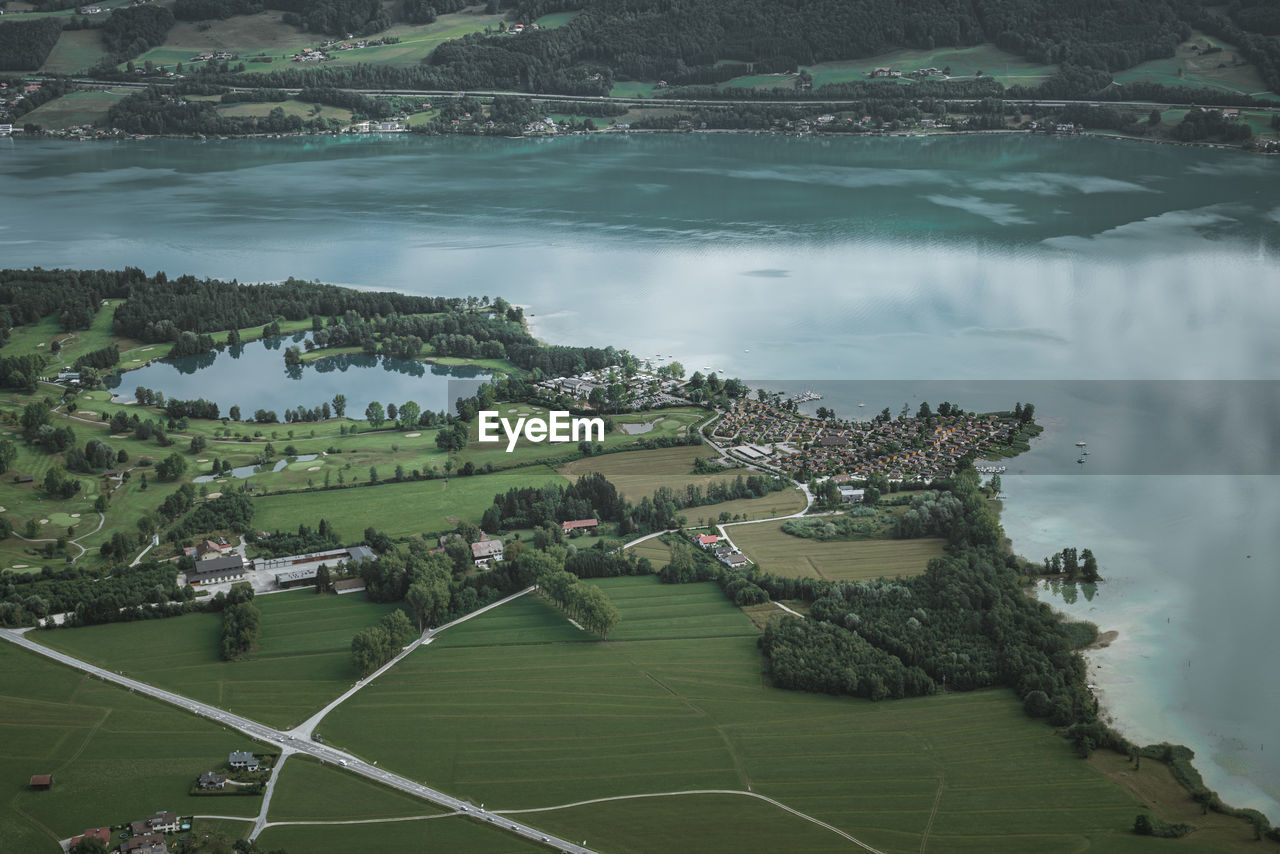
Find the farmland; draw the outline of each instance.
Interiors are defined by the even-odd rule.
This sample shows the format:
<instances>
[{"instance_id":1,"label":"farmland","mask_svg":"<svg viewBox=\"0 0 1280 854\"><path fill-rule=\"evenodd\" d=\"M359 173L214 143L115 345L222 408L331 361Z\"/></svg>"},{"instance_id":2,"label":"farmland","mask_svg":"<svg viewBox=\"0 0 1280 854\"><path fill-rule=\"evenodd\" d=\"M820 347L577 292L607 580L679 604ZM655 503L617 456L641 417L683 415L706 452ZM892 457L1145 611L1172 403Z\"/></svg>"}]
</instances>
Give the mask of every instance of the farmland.
<instances>
[{"instance_id":1,"label":"farmland","mask_svg":"<svg viewBox=\"0 0 1280 854\"><path fill-rule=\"evenodd\" d=\"M470 854L537 854L548 850L540 845L462 817L442 817L432 819L381 824L273 826L264 831L259 840L262 850L282 849L310 854L347 854L352 851L371 850L394 851L464 851Z\"/></svg>"},{"instance_id":2,"label":"farmland","mask_svg":"<svg viewBox=\"0 0 1280 854\"><path fill-rule=\"evenodd\" d=\"M331 765L325 766L310 757L293 754L280 770L270 806L269 817L271 821L343 820L370 819L441 814L440 809L420 799L378 785L363 778L346 773Z\"/></svg>"},{"instance_id":3,"label":"farmland","mask_svg":"<svg viewBox=\"0 0 1280 854\"><path fill-rule=\"evenodd\" d=\"M678 493L690 484L705 488L708 484L733 480L737 476L751 473L740 469L717 474L692 474L694 462L697 458L715 457L714 450L704 446L680 446L676 447L584 458L562 466L558 470L564 477L574 480L583 475L596 472L601 473L614 484L625 498L634 503L645 497L650 496L660 487L666 487Z\"/></svg>"},{"instance_id":4,"label":"farmland","mask_svg":"<svg viewBox=\"0 0 1280 854\"><path fill-rule=\"evenodd\" d=\"M1256 67L1244 60L1235 46L1194 30L1189 40L1179 45L1172 57L1150 60L1115 74L1115 80L1120 83L1149 82L1173 86L1203 87L1254 95L1267 100L1280 100L1276 93L1269 93Z\"/></svg>"},{"instance_id":5,"label":"farmland","mask_svg":"<svg viewBox=\"0 0 1280 854\"><path fill-rule=\"evenodd\" d=\"M734 543L763 570L784 577L813 577L836 581L852 581L923 573L930 559L941 556L945 541L937 538L901 540L821 541L796 537L782 532L780 523L762 523L757 525L732 526L727 530Z\"/></svg>"},{"instance_id":6,"label":"farmland","mask_svg":"<svg viewBox=\"0 0 1280 854\"><path fill-rule=\"evenodd\" d=\"M218 658L221 618L215 614L194 614L161 620L100 625L38 634L35 638L46 645L124 674L278 727L295 726L355 681L359 675L350 658L350 639L359 630L372 625L395 606L369 603L360 595L318 596L310 590L259 597L254 602L262 613L262 644L241 661L227 662Z\"/></svg>"},{"instance_id":7,"label":"farmland","mask_svg":"<svg viewBox=\"0 0 1280 854\"><path fill-rule=\"evenodd\" d=\"M57 840L82 832L86 828L141 818L162 807L186 814L205 810L207 802L186 794L198 774L224 764L229 751L250 746L245 738L163 704L128 693L3 642L0 646L0 799L0 837L7 852L58 852ZM218 797L217 813L250 816L259 809L259 797ZM27 778L35 773L53 773L55 786L47 792L27 791Z\"/></svg>"},{"instance_id":8,"label":"farmland","mask_svg":"<svg viewBox=\"0 0 1280 854\"><path fill-rule=\"evenodd\" d=\"M343 531L358 533L370 525L394 538L450 530L462 519L478 523L482 514L492 503L494 495L514 487L566 482L550 468L531 466L511 472L362 487L357 491L337 490L266 496L255 499L255 525L263 530L296 530L299 524L316 525L321 517L331 521Z\"/></svg>"},{"instance_id":9,"label":"farmland","mask_svg":"<svg viewBox=\"0 0 1280 854\"><path fill-rule=\"evenodd\" d=\"M326 720L326 737L387 766L498 810L556 807L594 798L707 788L747 790L773 797L888 851L919 851L927 832L930 845L953 851L1022 851L1031 837L1039 850L1128 850L1137 800L1078 758L1051 729L1026 717L1010 692L994 690L879 703L774 690L762 683L754 627L709 584L665 588L652 578L622 578L600 583L623 615L612 641L567 642L563 621L550 607L527 597L472 621L408 658ZM669 851L671 839L716 839L715 831L732 832L736 851L778 851L778 834L795 829L795 850L831 851L832 840L797 827L761 803L749 811L728 797L696 809L693 801L627 801L531 813L526 820L610 851ZM431 750L405 752L404 742L430 731ZM684 608L662 601L669 593L692 597ZM662 815L658 837L645 820ZM485 642L491 620L496 632Z\"/></svg>"}]
</instances>

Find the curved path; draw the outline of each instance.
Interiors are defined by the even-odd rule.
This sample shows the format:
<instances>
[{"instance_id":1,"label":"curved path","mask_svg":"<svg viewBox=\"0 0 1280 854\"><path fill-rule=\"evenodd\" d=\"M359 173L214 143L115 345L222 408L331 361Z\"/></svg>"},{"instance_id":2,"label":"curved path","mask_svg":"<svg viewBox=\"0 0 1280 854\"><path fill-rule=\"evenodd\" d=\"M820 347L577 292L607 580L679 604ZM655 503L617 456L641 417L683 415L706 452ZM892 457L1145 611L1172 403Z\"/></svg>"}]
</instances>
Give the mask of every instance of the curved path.
<instances>
[{"instance_id":1,"label":"curved path","mask_svg":"<svg viewBox=\"0 0 1280 854\"><path fill-rule=\"evenodd\" d=\"M93 530L85 533L73 539L67 541L69 545L73 545L80 550L80 553L71 560L73 564L87 552L87 548L81 545L78 541L98 532L103 526L105 522L105 516L99 511L99 523ZM28 542L36 543L41 542L56 542L58 538L30 538L26 537L14 530L12 534L19 539Z\"/></svg>"},{"instance_id":2,"label":"curved path","mask_svg":"<svg viewBox=\"0 0 1280 854\"><path fill-rule=\"evenodd\" d=\"M840 836L872 854L885 854L882 851L819 819L801 812L767 796L748 791L717 789L702 789L638 794L607 797L587 800L547 807L509 810L492 810L497 815L512 815L555 811L563 809L600 803L626 800L709 794L743 796L763 801Z\"/></svg>"}]
</instances>

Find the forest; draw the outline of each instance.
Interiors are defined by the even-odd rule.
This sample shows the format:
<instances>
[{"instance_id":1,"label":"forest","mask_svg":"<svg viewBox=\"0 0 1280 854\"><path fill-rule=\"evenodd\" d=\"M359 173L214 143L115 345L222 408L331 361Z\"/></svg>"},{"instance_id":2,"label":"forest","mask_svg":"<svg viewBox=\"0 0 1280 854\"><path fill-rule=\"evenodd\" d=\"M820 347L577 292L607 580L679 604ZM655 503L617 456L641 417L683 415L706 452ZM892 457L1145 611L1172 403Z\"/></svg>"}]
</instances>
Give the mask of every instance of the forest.
<instances>
[{"instance_id":1,"label":"forest","mask_svg":"<svg viewBox=\"0 0 1280 854\"><path fill-rule=\"evenodd\" d=\"M41 67L61 35L62 27L60 22L52 18L0 23L0 70L30 71Z\"/></svg>"}]
</instances>

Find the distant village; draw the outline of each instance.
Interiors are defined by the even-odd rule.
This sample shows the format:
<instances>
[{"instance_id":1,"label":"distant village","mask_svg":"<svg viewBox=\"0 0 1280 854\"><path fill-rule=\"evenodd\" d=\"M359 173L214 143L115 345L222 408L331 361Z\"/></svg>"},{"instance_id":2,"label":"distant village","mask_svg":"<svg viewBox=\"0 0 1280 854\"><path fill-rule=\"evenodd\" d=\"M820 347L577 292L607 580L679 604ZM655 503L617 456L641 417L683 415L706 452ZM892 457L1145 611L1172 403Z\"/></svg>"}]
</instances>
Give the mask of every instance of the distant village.
<instances>
[{"instance_id":1,"label":"distant village","mask_svg":"<svg viewBox=\"0 0 1280 854\"><path fill-rule=\"evenodd\" d=\"M712 439L727 446L730 454L750 464L765 465L801 479L832 476L839 484L881 475L895 481L930 480L952 474L962 457L978 455L985 449L1009 441L1021 424L1016 418L947 411L926 417L878 418L866 421L814 418L796 414L765 402L744 400L737 403L714 427Z\"/></svg>"}]
</instances>

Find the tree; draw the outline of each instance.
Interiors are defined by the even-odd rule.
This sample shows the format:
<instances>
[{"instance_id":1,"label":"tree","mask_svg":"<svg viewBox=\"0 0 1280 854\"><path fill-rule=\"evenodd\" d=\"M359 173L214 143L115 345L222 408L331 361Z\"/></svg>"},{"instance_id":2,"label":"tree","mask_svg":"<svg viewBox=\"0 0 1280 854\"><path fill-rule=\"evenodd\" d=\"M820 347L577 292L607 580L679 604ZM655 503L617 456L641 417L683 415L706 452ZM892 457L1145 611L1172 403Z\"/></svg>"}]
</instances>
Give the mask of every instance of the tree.
<instances>
[{"instance_id":1,"label":"tree","mask_svg":"<svg viewBox=\"0 0 1280 854\"><path fill-rule=\"evenodd\" d=\"M232 405L228 412L228 417L233 421L241 421L241 408L237 405Z\"/></svg>"},{"instance_id":2,"label":"tree","mask_svg":"<svg viewBox=\"0 0 1280 854\"><path fill-rule=\"evenodd\" d=\"M1159 125L1162 120L1162 114L1160 110L1152 108L1147 121L1148 125L1153 127Z\"/></svg>"},{"instance_id":3,"label":"tree","mask_svg":"<svg viewBox=\"0 0 1280 854\"><path fill-rule=\"evenodd\" d=\"M405 402L399 409L399 419L402 426L406 429L411 429L417 426L421 411L420 406L414 401L410 400Z\"/></svg>"},{"instance_id":4,"label":"tree","mask_svg":"<svg viewBox=\"0 0 1280 854\"><path fill-rule=\"evenodd\" d=\"M320 594L328 591L331 587L331 580L329 568L325 564L321 564L317 571L315 586L315 593Z\"/></svg>"},{"instance_id":5,"label":"tree","mask_svg":"<svg viewBox=\"0 0 1280 854\"><path fill-rule=\"evenodd\" d=\"M86 835L68 849L68 854L106 854L108 848L99 837Z\"/></svg>"},{"instance_id":6,"label":"tree","mask_svg":"<svg viewBox=\"0 0 1280 854\"><path fill-rule=\"evenodd\" d=\"M1099 580L1098 564L1094 555L1090 549L1084 548L1081 554L1083 563L1082 572L1082 577L1085 582L1095 582Z\"/></svg>"},{"instance_id":7,"label":"tree","mask_svg":"<svg viewBox=\"0 0 1280 854\"><path fill-rule=\"evenodd\" d=\"M344 394L339 393L335 395L332 402L333 404L333 410L337 417L344 417L347 403L347 400Z\"/></svg>"},{"instance_id":8,"label":"tree","mask_svg":"<svg viewBox=\"0 0 1280 854\"><path fill-rule=\"evenodd\" d=\"M175 481L185 474L187 465L185 459L179 454L174 452L156 465L156 474L158 479L162 481Z\"/></svg>"},{"instance_id":9,"label":"tree","mask_svg":"<svg viewBox=\"0 0 1280 854\"><path fill-rule=\"evenodd\" d=\"M14 443L8 440L0 440L0 473L4 473L17 458L17 449Z\"/></svg>"},{"instance_id":10,"label":"tree","mask_svg":"<svg viewBox=\"0 0 1280 854\"><path fill-rule=\"evenodd\" d=\"M189 451L192 454L198 454L204 451L207 446L207 439L202 435L196 434L198 435L193 436L190 442Z\"/></svg>"},{"instance_id":11,"label":"tree","mask_svg":"<svg viewBox=\"0 0 1280 854\"><path fill-rule=\"evenodd\" d=\"M365 412L366 418L374 429L378 429L386 419L382 405L378 401L373 401L368 406Z\"/></svg>"},{"instance_id":12,"label":"tree","mask_svg":"<svg viewBox=\"0 0 1280 854\"><path fill-rule=\"evenodd\" d=\"M385 662L388 651L391 647L391 642L385 630L378 626L374 626L360 631L352 638L351 649L353 662L362 675L367 675L375 670Z\"/></svg>"}]
</instances>

